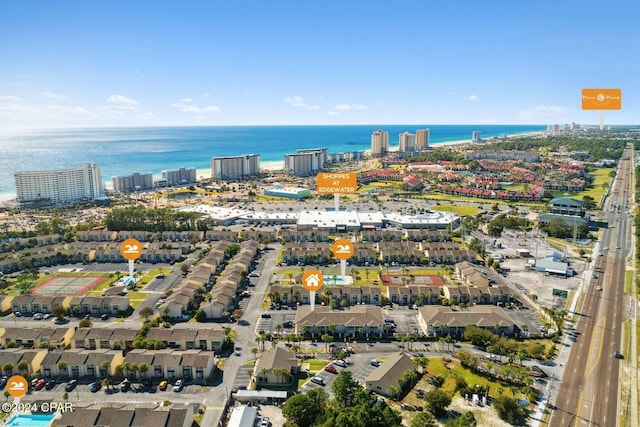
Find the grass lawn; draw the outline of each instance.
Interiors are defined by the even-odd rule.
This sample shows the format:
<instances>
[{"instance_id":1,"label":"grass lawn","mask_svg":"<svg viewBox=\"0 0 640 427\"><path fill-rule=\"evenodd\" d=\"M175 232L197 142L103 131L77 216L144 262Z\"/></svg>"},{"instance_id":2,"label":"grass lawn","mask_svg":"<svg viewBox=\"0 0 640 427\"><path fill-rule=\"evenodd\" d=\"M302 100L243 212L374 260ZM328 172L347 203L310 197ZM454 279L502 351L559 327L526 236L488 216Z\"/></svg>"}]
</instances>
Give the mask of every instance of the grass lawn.
<instances>
[{"instance_id":1,"label":"grass lawn","mask_svg":"<svg viewBox=\"0 0 640 427\"><path fill-rule=\"evenodd\" d=\"M489 395L495 398L500 396L499 389L505 393L507 387L483 377L475 374L469 370L461 366L458 360L453 359L449 362L445 362L443 358L429 358L429 363L427 369L430 374L436 376L440 376L446 380L441 389L451 396L453 396L456 384L455 379L456 376L463 377L469 386L473 386L477 385L490 387ZM516 397L525 397L516 390Z\"/></svg>"},{"instance_id":2,"label":"grass lawn","mask_svg":"<svg viewBox=\"0 0 640 427\"><path fill-rule=\"evenodd\" d=\"M576 198L581 200L585 196L589 196L593 198L597 204L600 202L605 193L605 189L602 184L610 182L609 174L614 168L602 168L590 173L594 176L593 186L583 191L577 192L562 192L564 191L553 192L553 197L566 197L565 194L569 195L568 197Z\"/></svg>"},{"instance_id":3,"label":"grass lawn","mask_svg":"<svg viewBox=\"0 0 640 427\"><path fill-rule=\"evenodd\" d=\"M436 205L430 209L437 211L453 212L460 216L467 216L476 215L480 209L476 206L468 206L446 205Z\"/></svg>"}]
</instances>

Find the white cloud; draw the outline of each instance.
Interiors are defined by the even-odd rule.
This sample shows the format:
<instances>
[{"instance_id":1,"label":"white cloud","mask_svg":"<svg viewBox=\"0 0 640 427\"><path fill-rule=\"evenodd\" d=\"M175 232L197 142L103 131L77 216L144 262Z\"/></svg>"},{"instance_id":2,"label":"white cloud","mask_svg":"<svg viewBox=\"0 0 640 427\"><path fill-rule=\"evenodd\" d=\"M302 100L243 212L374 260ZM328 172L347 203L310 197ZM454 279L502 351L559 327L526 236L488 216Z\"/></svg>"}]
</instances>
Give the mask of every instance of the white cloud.
<instances>
[{"instance_id":1,"label":"white cloud","mask_svg":"<svg viewBox=\"0 0 640 427\"><path fill-rule=\"evenodd\" d=\"M56 114L77 115L88 115L89 113L85 108L81 107L73 106L53 105L49 105L45 107L46 111Z\"/></svg>"},{"instance_id":2,"label":"white cloud","mask_svg":"<svg viewBox=\"0 0 640 427\"><path fill-rule=\"evenodd\" d=\"M222 110L219 106L211 105L204 107L199 107L195 105L189 104L193 100L190 98L184 98L177 102L171 103L170 106L176 108L185 113L193 113L202 115L203 113L210 112L218 112Z\"/></svg>"},{"instance_id":3,"label":"white cloud","mask_svg":"<svg viewBox=\"0 0 640 427\"><path fill-rule=\"evenodd\" d=\"M303 100L303 98L299 96L295 96L291 97L288 96L284 98L284 102L290 104L300 104L304 105Z\"/></svg>"},{"instance_id":4,"label":"white cloud","mask_svg":"<svg viewBox=\"0 0 640 427\"><path fill-rule=\"evenodd\" d=\"M328 112L328 115L333 116L339 116L339 113L335 111L332 110Z\"/></svg>"},{"instance_id":5,"label":"white cloud","mask_svg":"<svg viewBox=\"0 0 640 427\"><path fill-rule=\"evenodd\" d=\"M6 95L4 96L0 96L0 102L20 102L23 100L20 98L16 96Z\"/></svg>"},{"instance_id":6,"label":"white cloud","mask_svg":"<svg viewBox=\"0 0 640 427\"><path fill-rule=\"evenodd\" d=\"M342 103L335 106L334 109L340 111L361 110L366 110L368 106L361 104L356 104Z\"/></svg>"},{"instance_id":7,"label":"white cloud","mask_svg":"<svg viewBox=\"0 0 640 427\"><path fill-rule=\"evenodd\" d=\"M40 96L46 99L61 101L68 100L66 96L52 92L48 91L40 92Z\"/></svg>"},{"instance_id":8,"label":"white cloud","mask_svg":"<svg viewBox=\"0 0 640 427\"><path fill-rule=\"evenodd\" d=\"M136 112L140 111L138 102L132 99L118 94L115 94L108 97L107 101L113 109L117 109L123 111L123 110Z\"/></svg>"},{"instance_id":9,"label":"white cloud","mask_svg":"<svg viewBox=\"0 0 640 427\"><path fill-rule=\"evenodd\" d=\"M139 104L138 102L130 98L120 95L116 94L108 97L107 101L112 104L114 104L124 106L138 106Z\"/></svg>"},{"instance_id":10,"label":"white cloud","mask_svg":"<svg viewBox=\"0 0 640 427\"><path fill-rule=\"evenodd\" d=\"M189 113L194 113L201 114L202 110L196 106L190 105L183 103L174 103L170 104L172 107L180 109L182 112Z\"/></svg>"},{"instance_id":11,"label":"white cloud","mask_svg":"<svg viewBox=\"0 0 640 427\"><path fill-rule=\"evenodd\" d=\"M563 106L551 106L541 105L532 108L528 110L522 111L519 114L520 119L525 120L538 120L548 118L554 118L558 117L563 116L570 112L570 108Z\"/></svg>"},{"instance_id":12,"label":"white cloud","mask_svg":"<svg viewBox=\"0 0 640 427\"><path fill-rule=\"evenodd\" d=\"M320 110L320 106L318 105L308 105L305 103L303 98L299 96L288 96L284 98L284 103L288 104L296 108L300 108L305 109L312 111L316 111Z\"/></svg>"},{"instance_id":13,"label":"white cloud","mask_svg":"<svg viewBox=\"0 0 640 427\"><path fill-rule=\"evenodd\" d=\"M462 99L470 101L476 101L480 99L478 96L474 95L470 95Z\"/></svg>"}]
</instances>

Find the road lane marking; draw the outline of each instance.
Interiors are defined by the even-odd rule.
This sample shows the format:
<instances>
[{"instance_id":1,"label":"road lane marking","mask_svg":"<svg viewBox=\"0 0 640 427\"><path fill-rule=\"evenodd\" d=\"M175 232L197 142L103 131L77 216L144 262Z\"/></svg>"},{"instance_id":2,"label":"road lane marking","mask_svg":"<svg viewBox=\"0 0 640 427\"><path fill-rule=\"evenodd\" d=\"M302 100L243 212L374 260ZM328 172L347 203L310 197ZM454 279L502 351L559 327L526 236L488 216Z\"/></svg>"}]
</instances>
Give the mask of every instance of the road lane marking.
<instances>
[{"instance_id":1,"label":"road lane marking","mask_svg":"<svg viewBox=\"0 0 640 427\"><path fill-rule=\"evenodd\" d=\"M605 333L606 317L602 317L595 325L594 328L591 343L589 349L588 359L586 364L587 370L584 376L585 379L590 376L596 368L599 362L602 349L604 333Z\"/></svg>"}]
</instances>

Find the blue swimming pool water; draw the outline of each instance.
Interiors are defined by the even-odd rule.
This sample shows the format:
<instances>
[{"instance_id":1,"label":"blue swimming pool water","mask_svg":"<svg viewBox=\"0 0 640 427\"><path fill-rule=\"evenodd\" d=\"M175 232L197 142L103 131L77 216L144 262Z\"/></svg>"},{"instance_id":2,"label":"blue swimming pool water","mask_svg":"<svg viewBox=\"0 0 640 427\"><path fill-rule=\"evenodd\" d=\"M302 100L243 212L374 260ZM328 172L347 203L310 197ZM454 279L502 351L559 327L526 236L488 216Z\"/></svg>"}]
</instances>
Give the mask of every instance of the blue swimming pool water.
<instances>
[{"instance_id":1,"label":"blue swimming pool water","mask_svg":"<svg viewBox=\"0 0 640 427\"><path fill-rule=\"evenodd\" d=\"M48 414L44 415L40 415L18 414L9 419L6 424L8 426L38 427L46 427L50 425L55 415Z\"/></svg>"}]
</instances>

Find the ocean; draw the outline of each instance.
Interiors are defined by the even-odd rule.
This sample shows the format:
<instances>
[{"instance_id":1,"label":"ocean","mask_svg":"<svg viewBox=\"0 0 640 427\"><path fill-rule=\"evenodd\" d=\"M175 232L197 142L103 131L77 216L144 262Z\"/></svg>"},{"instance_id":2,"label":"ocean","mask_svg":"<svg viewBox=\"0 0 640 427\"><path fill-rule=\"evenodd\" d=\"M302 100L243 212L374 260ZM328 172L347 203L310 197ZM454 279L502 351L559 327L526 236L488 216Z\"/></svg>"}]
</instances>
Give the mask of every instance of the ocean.
<instances>
[{"instance_id":1,"label":"ocean","mask_svg":"<svg viewBox=\"0 0 640 427\"><path fill-rule=\"evenodd\" d=\"M430 143L435 146L445 142L470 140L473 131L480 130L484 139L495 136L545 131L544 125L351 125L347 126L249 126L106 128L54 130L23 132L0 133L0 201L15 198L15 172L76 168L87 162L97 163L101 168L104 182L110 189L112 176L152 172L156 178L161 176L161 171L194 166L198 171L198 176L211 176L210 163L212 157L247 154L259 154L263 167L281 164L285 154L292 153L297 149L327 147L330 153L364 150L370 150L370 137L373 130L381 129L389 132L390 148L397 147L399 134L406 131L414 133L419 129L430 128Z\"/></svg>"}]
</instances>

